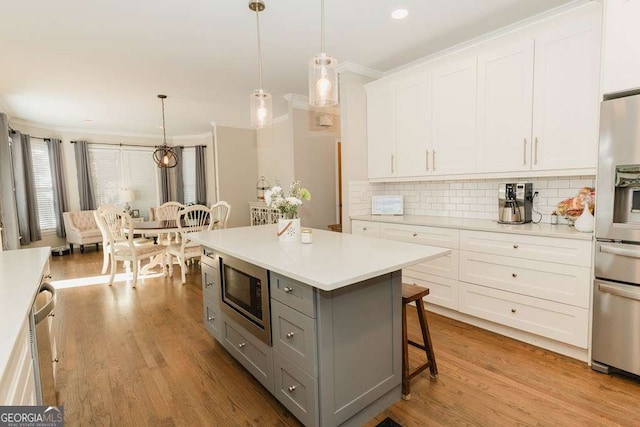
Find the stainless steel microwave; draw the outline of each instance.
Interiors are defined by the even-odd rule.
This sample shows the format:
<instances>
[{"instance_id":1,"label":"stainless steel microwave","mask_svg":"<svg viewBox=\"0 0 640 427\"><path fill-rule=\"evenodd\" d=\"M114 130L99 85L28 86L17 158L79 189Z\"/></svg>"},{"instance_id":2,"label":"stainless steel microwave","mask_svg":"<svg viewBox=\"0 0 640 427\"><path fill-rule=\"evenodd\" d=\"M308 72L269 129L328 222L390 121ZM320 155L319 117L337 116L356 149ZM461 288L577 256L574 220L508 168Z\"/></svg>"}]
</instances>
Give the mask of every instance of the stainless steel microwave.
<instances>
[{"instance_id":1,"label":"stainless steel microwave","mask_svg":"<svg viewBox=\"0 0 640 427\"><path fill-rule=\"evenodd\" d=\"M271 346L271 335L269 293L268 270L230 256L221 254L220 258L221 278L221 308L226 315L255 336L267 344Z\"/></svg>"}]
</instances>

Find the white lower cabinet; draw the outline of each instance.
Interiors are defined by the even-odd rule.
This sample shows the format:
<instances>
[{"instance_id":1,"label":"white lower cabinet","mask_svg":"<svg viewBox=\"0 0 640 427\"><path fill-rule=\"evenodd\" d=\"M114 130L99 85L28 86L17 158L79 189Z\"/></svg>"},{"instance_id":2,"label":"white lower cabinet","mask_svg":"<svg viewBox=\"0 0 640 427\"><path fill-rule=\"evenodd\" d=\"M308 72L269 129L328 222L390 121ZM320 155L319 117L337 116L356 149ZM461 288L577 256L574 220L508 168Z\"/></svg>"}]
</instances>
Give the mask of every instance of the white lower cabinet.
<instances>
[{"instance_id":1,"label":"white lower cabinet","mask_svg":"<svg viewBox=\"0 0 640 427\"><path fill-rule=\"evenodd\" d=\"M450 255L402 269L403 282L428 287L431 294L423 299L431 304L501 325L505 329L513 329L583 349L588 348L588 324L590 305L592 241L585 240L437 227L358 220L353 220L353 234L378 235L382 238L449 248ZM534 337L528 340L539 345L538 340ZM521 332L517 336L527 341ZM451 312L438 310L445 315ZM562 351L554 346L554 351Z\"/></svg>"},{"instance_id":2,"label":"white lower cabinet","mask_svg":"<svg viewBox=\"0 0 640 427\"><path fill-rule=\"evenodd\" d=\"M461 312L524 331L586 349L588 344L588 331L589 309L577 307L490 288L485 286L480 286L460 281L459 307Z\"/></svg>"},{"instance_id":3,"label":"white lower cabinet","mask_svg":"<svg viewBox=\"0 0 640 427\"><path fill-rule=\"evenodd\" d=\"M29 324L28 320L26 319L21 329L19 337L9 359L4 375L0 380L0 404L5 405L36 405L36 387L33 356L32 351Z\"/></svg>"}]
</instances>

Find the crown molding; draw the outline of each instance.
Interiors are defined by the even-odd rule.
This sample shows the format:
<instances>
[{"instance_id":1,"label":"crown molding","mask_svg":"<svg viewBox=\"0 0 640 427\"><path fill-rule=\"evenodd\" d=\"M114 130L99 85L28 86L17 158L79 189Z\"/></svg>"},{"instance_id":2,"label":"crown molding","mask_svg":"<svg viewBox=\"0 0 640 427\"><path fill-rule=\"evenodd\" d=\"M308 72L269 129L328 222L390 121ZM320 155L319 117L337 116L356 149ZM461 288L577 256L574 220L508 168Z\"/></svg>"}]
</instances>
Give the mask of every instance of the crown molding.
<instances>
[{"instance_id":1,"label":"crown molding","mask_svg":"<svg viewBox=\"0 0 640 427\"><path fill-rule=\"evenodd\" d=\"M292 108L301 109L326 113L339 115L340 111L339 106L327 107L315 107L310 105L308 101L308 97L301 95L292 93L288 93L283 96L285 100L287 100L289 104Z\"/></svg>"},{"instance_id":2,"label":"crown molding","mask_svg":"<svg viewBox=\"0 0 640 427\"><path fill-rule=\"evenodd\" d=\"M272 120L273 124L278 124L286 121L289 119L289 115L287 114L285 114L275 118Z\"/></svg>"},{"instance_id":3,"label":"crown molding","mask_svg":"<svg viewBox=\"0 0 640 427\"><path fill-rule=\"evenodd\" d=\"M351 72L355 73L376 79L383 77L385 73L365 66L350 62L341 62L337 68L338 73L347 72Z\"/></svg>"}]
</instances>

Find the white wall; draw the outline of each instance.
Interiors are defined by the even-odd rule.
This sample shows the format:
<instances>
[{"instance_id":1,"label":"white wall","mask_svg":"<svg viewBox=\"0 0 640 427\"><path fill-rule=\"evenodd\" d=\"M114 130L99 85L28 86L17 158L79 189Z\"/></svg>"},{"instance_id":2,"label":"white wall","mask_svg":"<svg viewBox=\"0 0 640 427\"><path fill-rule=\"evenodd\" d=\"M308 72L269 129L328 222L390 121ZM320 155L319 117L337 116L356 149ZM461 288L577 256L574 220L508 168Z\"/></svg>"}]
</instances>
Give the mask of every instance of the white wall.
<instances>
[{"instance_id":1,"label":"white wall","mask_svg":"<svg viewBox=\"0 0 640 427\"><path fill-rule=\"evenodd\" d=\"M368 180L367 166L366 109L366 94L363 86L374 79L352 72L341 72L340 76L340 100L342 155L342 183L343 199L342 222L344 232L350 232L350 185L352 181L359 182Z\"/></svg>"},{"instance_id":2,"label":"white wall","mask_svg":"<svg viewBox=\"0 0 640 427\"><path fill-rule=\"evenodd\" d=\"M284 185L288 185L294 178L294 154L293 121L290 114L274 122L273 127L257 130L257 139L258 177L263 176L272 186L279 182Z\"/></svg>"}]
</instances>

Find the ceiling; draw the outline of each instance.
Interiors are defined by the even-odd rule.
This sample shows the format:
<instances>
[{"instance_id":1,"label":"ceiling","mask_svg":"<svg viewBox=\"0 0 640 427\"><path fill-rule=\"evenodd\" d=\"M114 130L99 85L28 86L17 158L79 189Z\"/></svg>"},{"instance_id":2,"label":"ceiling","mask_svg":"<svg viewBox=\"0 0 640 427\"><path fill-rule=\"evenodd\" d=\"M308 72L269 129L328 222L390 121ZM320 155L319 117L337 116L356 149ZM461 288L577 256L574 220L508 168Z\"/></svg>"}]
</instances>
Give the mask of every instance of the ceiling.
<instances>
[{"instance_id":1,"label":"ceiling","mask_svg":"<svg viewBox=\"0 0 640 427\"><path fill-rule=\"evenodd\" d=\"M249 94L258 87L255 15L248 9L246 0L115 0L95 2L83 0L14 0L3 4L3 22L0 28L0 105L11 117L60 128L77 128L113 132L160 135L161 109L157 94L166 94L167 131L169 135L190 135L210 131L212 122L222 126L249 127ZM453 45L569 2L564 0L325 0L326 50L342 62L346 61L384 72ZM307 62L320 48L320 0L265 0L267 9L260 15L264 62L264 87L274 95L274 118L287 112L283 95L288 93L307 94ZM399 22L390 18L390 11L400 6L409 9L409 17Z\"/></svg>"}]
</instances>

